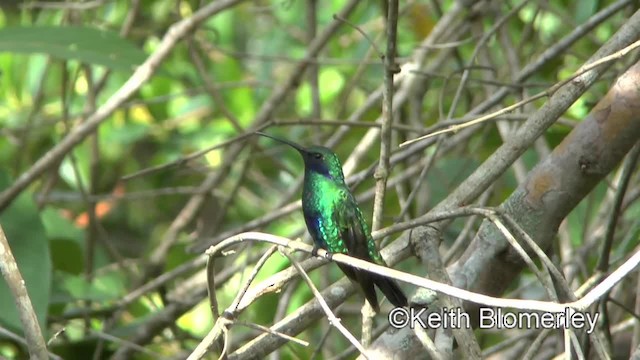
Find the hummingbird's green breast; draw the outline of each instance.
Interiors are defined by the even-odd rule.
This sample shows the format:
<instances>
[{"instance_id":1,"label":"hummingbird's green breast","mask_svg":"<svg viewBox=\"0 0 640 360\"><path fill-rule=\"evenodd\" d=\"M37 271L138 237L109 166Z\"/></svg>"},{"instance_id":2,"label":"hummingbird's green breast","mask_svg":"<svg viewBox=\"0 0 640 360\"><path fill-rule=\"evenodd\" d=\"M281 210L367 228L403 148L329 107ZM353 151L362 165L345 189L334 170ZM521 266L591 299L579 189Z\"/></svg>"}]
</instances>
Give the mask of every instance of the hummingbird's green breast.
<instances>
[{"instance_id":1,"label":"hummingbird's green breast","mask_svg":"<svg viewBox=\"0 0 640 360\"><path fill-rule=\"evenodd\" d=\"M367 260L372 260L377 263L381 263L381 259L370 234L369 228L354 198L344 182L337 182L321 174L309 171L305 176L302 202L305 221L316 245L333 253L337 252L351 255Z\"/></svg>"},{"instance_id":2,"label":"hummingbird's green breast","mask_svg":"<svg viewBox=\"0 0 640 360\"><path fill-rule=\"evenodd\" d=\"M334 215L339 204L345 200L345 193L344 189L333 181L318 173L307 173L305 177L302 202L304 217L314 241L318 247L325 249L330 252L346 253L347 249L340 235L338 220Z\"/></svg>"}]
</instances>

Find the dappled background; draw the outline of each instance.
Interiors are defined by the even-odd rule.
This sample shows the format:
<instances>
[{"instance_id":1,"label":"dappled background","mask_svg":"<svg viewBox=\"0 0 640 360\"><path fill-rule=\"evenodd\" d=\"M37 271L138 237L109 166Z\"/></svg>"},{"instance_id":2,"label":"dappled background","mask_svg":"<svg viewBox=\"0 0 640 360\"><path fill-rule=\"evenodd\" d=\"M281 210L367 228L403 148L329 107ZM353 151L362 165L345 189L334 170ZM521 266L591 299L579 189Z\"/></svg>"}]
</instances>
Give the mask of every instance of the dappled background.
<instances>
[{"instance_id":1,"label":"dappled background","mask_svg":"<svg viewBox=\"0 0 640 360\"><path fill-rule=\"evenodd\" d=\"M307 145L324 143L342 159L346 178L371 226L376 196L380 201L374 227L388 263L398 270L493 296L567 302L585 295L588 278L597 282L635 253L639 241L637 147L622 161L640 136L637 51L618 52L640 39L638 1L421 1L292 0L151 1L4 1L0 3L0 221L16 260L49 352L65 359L138 359L187 358L220 318L212 314L207 288L215 289L216 312L230 311L224 331L207 356L216 359L223 351L231 358L355 358L360 353L330 322L288 259L273 248L254 278L254 266L271 245L247 241L227 249L212 267L215 281L207 283L205 249L244 231L260 231L309 242L300 207L303 164L298 154L287 146L251 135L257 129ZM381 313L363 322L362 298L337 267L294 253L345 327L380 357L424 356L425 341L408 329L390 331L386 315L392 306L384 300ZM589 310L603 313L596 340L576 331L571 351L598 356L613 349L626 359L640 342L638 274L631 274ZM565 351L564 332L517 329L467 332L468 340L447 333L436 348L444 355L550 358ZM0 285L0 354L10 358L28 357L25 334L11 293L3 281ZM521 243L527 234L550 258L546 262L526 244L526 257L511 248L488 214L499 214ZM437 300L418 294L413 301L430 303L430 308L461 306L461 301L441 295ZM615 56L575 78L581 66L617 52ZM252 283L242 300L230 308L240 289ZM267 332L267 328L301 339L304 344ZM470 205L490 210L447 213ZM414 295L418 287L400 282L406 294ZM494 115L470 127L466 122L490 114ZM386 178L386 196L374 190ZM402 144L428 134L435 135L409 144ZM397 27L396 39L386 31Z\"/></svg>"}]
</instances>

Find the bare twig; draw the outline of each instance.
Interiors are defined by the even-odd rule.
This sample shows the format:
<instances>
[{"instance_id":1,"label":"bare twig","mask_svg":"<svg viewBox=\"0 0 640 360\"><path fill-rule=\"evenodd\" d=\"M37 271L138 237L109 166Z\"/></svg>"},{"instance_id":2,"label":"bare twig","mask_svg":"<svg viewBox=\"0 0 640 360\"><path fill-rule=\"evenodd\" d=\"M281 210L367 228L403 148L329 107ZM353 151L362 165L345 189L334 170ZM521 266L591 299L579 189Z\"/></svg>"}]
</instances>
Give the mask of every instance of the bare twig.
<instances>
[{"instance_id":1,"label":"bare twig","mask_svg":"<svg viewBox=\"0 0 640 360\"><path fill-rule=\"evenodd\" d=\"M42 335L41 329L30 298L27 291L26 286L11 250L8 240L1 225L0 226L0 270L5 281L9 288L14 300L20 320L23 326L29 354L32 359L44 360L48 359L48 353L45 341Z\"/></svg>"},{"instance_id":2,"label":"bare twig","mask_svg":"<svg viewBox=\"0 0 640 360\"><path fill-rule=\"evenodd\" d=\"M339 318L337 318L309 277L306 272L294 258L288 253L289 249L283 249L279 252L286 256L302 277L304 279L327 316L331 325L337 328L349 342L357 348L365 358L367 358L366 351L363 346L342 324Z\"/></svg>"},{"instance_id":3,"label":"bare twig","mask_svg":"<svg viewBox=\"0 0 640 360\"><path fill-rule=\"evenodd\" d=\"M391 126L394 116L393 102L394 92L394 74L400 70L395 63L397 34L398 12L399 5L397 0L388 1L386 30L387 36L387 44L386 53L383 59L385 65L384 70L382 116L380 135L381 142L380 149L380 158L374 176L376 181L375 190L372 224L372 230L376 230L382 227L384 206L389 171L391 140ZM370 345L372 333L374 310L366 300L362 310L362 343L366 346Z\"/></svg>"},{"instance_id":4,"label":"bare twig","mask_svg":"<svg viewBox=\"0 0 640 360\"><path fill-rule=\"evenodd\" d=\"M206 5L189 17L173 25L168 31L156 50L113 95L84 122L78 126L59 143L38 160L7 189L0 193L0 212L6 208L18 194L34 181L51 166L59 161L76 145L82 141L89 135L121 105L131 96L149 79L179 41L183 37L200 23L217 13L237 4L243 0L222 0Z\"/></svg>"},{"instance_id":5,"label":"bare twig","mask_svg":"<svg viewBox=\"0 0 640 360\"><path fill-rule=\"evenodd\" d=\"M516 309L541 311L553 313L562 313L585 310L600 298L640 264L640 251L634 254L600 283L579 299L571 302L561 303L533 300L509 299L498 298L477 293L436 282L418 276L375 264L340 253L332 254L332 260L347 265L418 286L459 298L463 300L483 305ZM256 232L247 232L231 237L212 247L207 250L207 256L218 256L222 250L230 246L247 241L262 241L306 252L311 254L313 247L300 242L293 242L288 239L272 235ZM323 257L328 256L326 251L319 249L318 256Z\"/></svg>"},{"instance_id":6,"label":"bare twig","mask_svg":"<svg viewBox=\"0 0 640 360\"><path fill-rule=\"evenodd\" d=\"M623 57L636 48L640 47L640 39L625 48L582 67L567 79L559 82L550 88L533 96L509 106L489 114L459 125L454 125L448 128L438 131L404 142L399 146L406 146L419 141L438 135L451 132L456 132L464 128L478 124L494 118L499 115L502 115L541 98L551 96L556 93L559 89L577 79L592 70L602 65L610 63Z\"/></svg>"},{"instance_id":7,"label":"bare twig","mask_svg":"<svg viewBox=\"0 0 640 360\"><path fill-rule=\"evenodd\" d=\"M614 237L615 231L623 200L629 183L639 157L640 157L640 141L634 147L629 154L627 160L624 164L614 200L613 207L611 211L611 215L608 220L604 243L602 249L598 265L598 270L602 272L607 272L609 265L609 259Z\"/></svg>"}]
</instances>

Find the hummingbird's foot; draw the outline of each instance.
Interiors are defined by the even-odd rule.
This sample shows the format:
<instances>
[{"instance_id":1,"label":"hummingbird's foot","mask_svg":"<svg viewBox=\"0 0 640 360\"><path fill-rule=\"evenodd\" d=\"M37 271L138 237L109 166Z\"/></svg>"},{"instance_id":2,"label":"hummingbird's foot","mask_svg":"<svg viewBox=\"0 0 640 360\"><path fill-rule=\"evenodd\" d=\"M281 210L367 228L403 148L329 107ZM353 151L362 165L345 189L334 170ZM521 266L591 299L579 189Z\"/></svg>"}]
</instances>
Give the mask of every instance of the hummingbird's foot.
<instances>
[{"instance_id":1,"label":"hummingbird's foot","mask_svg":"<svg viewBox=\"0 0 640 360\"><path fill-rule=\"evenodd\" d=\"M314 246L311 252L311 255L314 257L320 257L318 254L318 249L319 251L320 247ZM323 257L328 260L332 260L332 258L333 254L331 252L324 250L326 251L326 255Z\"/></svg>"}]
</instances>

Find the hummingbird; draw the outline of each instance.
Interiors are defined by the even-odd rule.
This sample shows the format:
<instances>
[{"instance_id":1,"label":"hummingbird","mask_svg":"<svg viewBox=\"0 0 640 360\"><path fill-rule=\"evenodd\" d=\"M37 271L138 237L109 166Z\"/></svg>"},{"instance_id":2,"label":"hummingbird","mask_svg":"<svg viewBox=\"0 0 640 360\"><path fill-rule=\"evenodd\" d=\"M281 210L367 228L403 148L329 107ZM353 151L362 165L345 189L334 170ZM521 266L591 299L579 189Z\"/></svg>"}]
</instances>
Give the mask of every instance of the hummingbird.
<instances>
[{"instance_id":1,"label":"hummingbird","mask_svg":"<svg viewBox=\"0 0 640 360\"><path fill-rule=\"evenodd\" d=\"M345 182L341 163L337 155L328 148L320 146L304 147L291 141L261 132L255 133L288 145L297 150L303 158L305 169L302 198L302 209L307 228L314 242L314 250L311 255L316 256L319 248L326 250L329 254L329 260L332 253L341 253L381 265L386 266L371 235L369 228L355 199ZM339 263L337 264L347 277L359 285L375 312L379 312L379 306L374 285L378 287L395 307L408 306L407 298L394 279Z\"/></svg>"}]
</instances>

